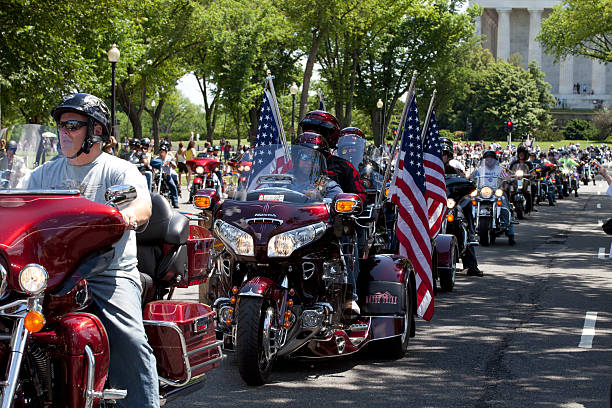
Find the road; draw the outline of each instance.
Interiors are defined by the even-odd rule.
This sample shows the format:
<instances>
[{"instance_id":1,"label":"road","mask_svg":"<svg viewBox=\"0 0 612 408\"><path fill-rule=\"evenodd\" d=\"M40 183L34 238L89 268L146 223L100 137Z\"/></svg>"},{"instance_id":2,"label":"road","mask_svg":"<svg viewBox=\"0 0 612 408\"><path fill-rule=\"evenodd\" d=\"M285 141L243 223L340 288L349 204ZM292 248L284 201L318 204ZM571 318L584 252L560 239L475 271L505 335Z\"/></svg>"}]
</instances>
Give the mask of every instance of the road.
<instances>
[{"instance_id":1,"label":"road","mask_svg":"<svg viewBox=\"0 0 612 408\"><path fill-rule=\"evenodd\" d=\"M247 387L240 378L234 354L229 353L220 367L209 374L201 388L190 395L166 404L170 408L201 407L271 407L275 406L310 407L334 406L361 407L384 406L441 407L559 407L564 408L607 407L612 376L612 259L608 258L612 237L603 235L600 221L612 216L612 198L605 195L606 184L599 179L596 186L581 186L580 197L560 201L556 207L543 206L516 227L517 245L512 247L501 237L494 247L477 247L478 260L485 276L481 278L459 274L453 293L439 293L435 300L435 315L431 322L416 320L416 338L411 339L407 355L396 361L381 360L364 353L349 357L317 362L284 361L277 365L266 385L259 387ZM583 330L588 312L590 324L596 312L595 330Z\"/></svg>"}]
</instances>

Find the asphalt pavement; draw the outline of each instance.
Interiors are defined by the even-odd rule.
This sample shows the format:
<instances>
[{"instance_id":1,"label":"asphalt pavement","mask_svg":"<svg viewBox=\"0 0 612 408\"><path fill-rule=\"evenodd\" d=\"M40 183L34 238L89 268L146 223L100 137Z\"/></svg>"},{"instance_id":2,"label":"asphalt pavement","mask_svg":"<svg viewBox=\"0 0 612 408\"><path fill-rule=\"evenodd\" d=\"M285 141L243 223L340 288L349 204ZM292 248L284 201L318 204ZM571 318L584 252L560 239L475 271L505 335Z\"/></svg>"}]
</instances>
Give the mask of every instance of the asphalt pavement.
<instances>
[{"instance_id":1,"label":"asphalt pavement","mask_svg":"<svg viewBox=\"0 0 612 408\"><path fill-rule=\"evenodd\" d=\"M612 238L601 231L601 222L612 216L612 198L605 195L606 183L599 179L596 186L580 186L579 197L560 200L557 207L540 206L516 227L517 246L509 246L505 237L500 237L494 246L476 248L479 264L485 275L480 278L459 273L452 293L438 293L435 299L435 313L431 322L416 320L416 338L411 339L407 355L401 360L382 360L363 352L356 355L322 361L282 361L277 364L267 385L248 388L240 377L234 355L229 352L219 368L212 371L196 392L165 405L172 408L197 407L267 407L282 406L303 407L340 406L361 407L384 406L441 407L558 407L563 408L608 407L612 368L612 261L609 257ZM176 298L197 299L196 287L177 291Z\"/></svg>"}]
</instances>

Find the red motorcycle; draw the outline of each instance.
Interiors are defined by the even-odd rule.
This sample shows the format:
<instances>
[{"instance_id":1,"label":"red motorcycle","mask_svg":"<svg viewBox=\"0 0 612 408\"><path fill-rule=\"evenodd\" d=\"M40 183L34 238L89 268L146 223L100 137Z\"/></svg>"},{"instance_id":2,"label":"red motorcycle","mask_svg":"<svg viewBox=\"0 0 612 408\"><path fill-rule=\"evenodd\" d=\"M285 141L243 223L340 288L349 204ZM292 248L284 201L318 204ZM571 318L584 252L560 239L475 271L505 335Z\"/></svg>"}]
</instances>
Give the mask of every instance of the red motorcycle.
<instances>
[{"instance_id":1,"label":"red motorcycle","mask_svg":"<svg viewBox=\"0 0 612 408\"><path fill-rule=\"evenodd\" d=\"M114 186L106 192L107 205L90 201L74 190L21 190L17 179L17 188L0 189L0 211L3 227L0 233L0 365L6 369L0 385L2 392L2 407L93 407L126 397L126 391L106 388L109 363L109 342L105 328L96 316L88 312L93 298L86 279L106 269L113 258L113 246L124 234L123 218L117 209L136 198L136 190L130 186ZM218 366L222 357L221 344L215 338L214 314L209 306L195 302L169 300L175 288L198 284L205 280L213 240L206 229L190 223L189 219L175 212L162 196L152 195L153 214L147 226L137 235L139 267L143 289L143 318L148 339L156 357L162 402L191 390L193 384L201 381L204 373ZM19 173L25 176L35 167L55 158L53 154L37 155L41 140L35 124L12 128L8 136L19 143L18 160L24 167Z\"/></svg>"},{"instance_id":2,"label":"red motorcycle","mask_svg":"<svg viewBox=\"0 0 612 408\"><path fill-rule=\"evenodd\" d=\"M241 376L249 386L266 382L276 359L283 357L323 358L347 355L357 352L375 339L389 356L399 358L406 353L409 337L414 336L415 274L407 259L391 254L373 254L370 250L373 238L367 236L370 225L377 220L378 209L372 204L363 211L363 204L357 195L340 193L333 198L326 198L325 160L318 151L302 146L290 146L286 151L281 145L255 149L255 156L269 159L252 169L249 179L235 195L223 201L214 190L200 190L194 203L203 211L202 217L212 223L214 235L222 245L216 257L209 288L217 315L217 330L226 347L235 350ZM357 286L361 315L355 315L344 306L352 299L353 285L350 272L354 270L357 262L360 269ZM363 240L358 239L360 228L367 234ZM359 244L359 260L355 255Z\"/></svg>"},{"instance_id":3,"label":"red motorcycle","mask_svg":"<svg viewBox=\"0 0 612 408\"><path fill-rule=\"evenodd\" d=\"M190 198L189 202L192 202L194 194L200 190L206 188L215 189L220 195L222 192L221 182L216 173L221 163L216 158L210 157L202 157L198 156L191 159L186 162L187 166L190 168L193 175L192 185L190 187ZM206 153L199 153L204 156Z\"/></svg>"}]
</instances>

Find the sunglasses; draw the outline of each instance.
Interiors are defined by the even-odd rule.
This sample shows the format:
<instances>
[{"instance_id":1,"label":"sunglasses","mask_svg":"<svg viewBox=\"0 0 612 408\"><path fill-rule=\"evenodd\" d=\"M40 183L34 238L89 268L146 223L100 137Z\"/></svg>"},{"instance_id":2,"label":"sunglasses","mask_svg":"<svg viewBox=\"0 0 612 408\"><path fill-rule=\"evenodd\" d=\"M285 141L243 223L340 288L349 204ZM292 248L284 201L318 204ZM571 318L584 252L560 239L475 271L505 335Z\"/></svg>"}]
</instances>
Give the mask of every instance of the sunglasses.
<instances>
[{"instance_id":1,"label":"sunglasses","mask_svg":"<svg viewBox=\"0 0 612 408\"><path fill-rule=\"evenodd\" d=\"M81 121L75 120L67 120L69 121L58 122L57 125L58 129L65 129L69 131L75 131L79 129L84 126L88 126L88 122Z\"/></svg>"}]
</instances>

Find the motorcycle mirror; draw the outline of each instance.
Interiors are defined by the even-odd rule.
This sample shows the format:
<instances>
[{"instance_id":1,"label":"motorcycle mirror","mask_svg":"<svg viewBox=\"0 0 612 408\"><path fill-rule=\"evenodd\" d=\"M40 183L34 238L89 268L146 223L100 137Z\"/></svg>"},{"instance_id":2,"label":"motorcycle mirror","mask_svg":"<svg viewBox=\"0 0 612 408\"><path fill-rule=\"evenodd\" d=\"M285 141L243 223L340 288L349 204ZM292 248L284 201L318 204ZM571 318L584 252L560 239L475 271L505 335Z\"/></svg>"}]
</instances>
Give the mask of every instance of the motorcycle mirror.
<instances>
[{"instance_id":1,"label":"motorcycle mirror","mask_svg":"<svg viewBox=\"0 0 612 408\"><path fill-rule=\"evenodd\" d=\"M112 204L118 207L127 205L133 201L137 198L137 192L134 186L128 185L115 185L108 188L105 193L105 199L107 202L107 204Z\"/></svg>"}]
</instances>

